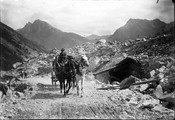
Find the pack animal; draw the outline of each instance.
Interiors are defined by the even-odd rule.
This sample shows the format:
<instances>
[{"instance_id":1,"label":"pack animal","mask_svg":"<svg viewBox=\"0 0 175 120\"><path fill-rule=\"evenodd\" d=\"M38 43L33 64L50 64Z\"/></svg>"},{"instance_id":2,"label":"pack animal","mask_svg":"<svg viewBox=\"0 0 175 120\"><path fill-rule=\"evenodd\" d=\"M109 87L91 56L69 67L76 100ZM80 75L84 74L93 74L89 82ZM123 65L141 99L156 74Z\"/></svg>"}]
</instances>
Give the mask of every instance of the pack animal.
<instances>
[{"instance_id":1,"label":"pack animal","mask_svg":"<svg viewBox=\"0 0 175 120\"><path fill-rule=\"evenodd\" d=\"M56 86L56 82L59 81L60 85L60 93L62 93L62 88L64 91L64 95L68 94L69 91L72 85L71 86L72 81L76 81L74 80L75 78L75 65L72 61L71 58L72 60L72 56L68 56L67 58L67 62L64 63L64 65L59 63L59 61L55 59L56 63L55 61L54 65L55 63L54 68L55 66L54 70L56 78L55 80L52 80L52 84L54 84L54 81Z\"/></svg>"},{"instance_id":2,"label":"pack animal","mask_svg":"<svg viewBox=\"0 0 175 120\"><path fill-rule=\"evenodd\" d=\"M82 56L80 60L76 66L76 81L77 93L78 97L81 91L81 97L83 97L83 93L84 93L83 89L84 85L83 86L86 74L86 70L89 65L89 62L86 56L84 56L86 55ZM80 88L81 86L81 90Z\"/></svg>"}]
</instances>

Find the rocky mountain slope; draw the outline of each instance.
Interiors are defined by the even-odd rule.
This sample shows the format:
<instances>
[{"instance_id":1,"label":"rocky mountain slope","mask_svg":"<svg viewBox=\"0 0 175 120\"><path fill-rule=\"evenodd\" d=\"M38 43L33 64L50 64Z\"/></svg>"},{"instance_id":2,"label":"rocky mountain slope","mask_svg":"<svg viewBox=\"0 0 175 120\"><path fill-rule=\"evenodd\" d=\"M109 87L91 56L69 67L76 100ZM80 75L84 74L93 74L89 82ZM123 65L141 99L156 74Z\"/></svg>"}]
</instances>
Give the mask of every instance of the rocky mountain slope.
<instances>
[{"instance_id":1,"label":"rocky mountain slope","mask_svg":"<svg viewBox=\"0 0 175 120\"><path fill-rule=\"evenodd\" d=\"M0 54L1 52L0 59L0 66L1 70L8 70L12 68L13 68L13 64L17 62L22 62L26 60L30 57L32 57L32 56L42 52L47 52L47 50L43 47L37 44L36 42L30 41L11 28L4 24L0 22L0 29L1 33L0 37L1 41Z\"/></svg>"},{"instance_id":2,"label":"rocky mountain slope","mask_svg":"<svg viewBox=\"0 0 175 120\"><path fill-rule=\"evenodd\" d=\"M64 32L50 25L47 22L39 20L36 20L32 23L27 23L23 28L16 30L21 34L25 36L25 37L42 45L48 49L52 49L54 48L61 49L62 47L69 48L77 45L82 44L89 41L89 40L79 35L74 33L70 33Z\"/></svg>"},{"instance_id":3,"label":"rocky mountain slope","mask_svg":"<svg viewBox=\"0 0 175 120\"><path fill-rule=\"evenodd\" d=\"M134 39L138 38L149 37L156 36L154 35L159 34L166 33L172 31L174 25L174 21L173 23L168 23L168 24L159 20L159 19L150 20L142 19L144 20L140 19L129 19L127 23L123 26L116 30L113 35L112 34L109 38L110 41L126 41L130 39Z\"/></svg>"}]
</instances>

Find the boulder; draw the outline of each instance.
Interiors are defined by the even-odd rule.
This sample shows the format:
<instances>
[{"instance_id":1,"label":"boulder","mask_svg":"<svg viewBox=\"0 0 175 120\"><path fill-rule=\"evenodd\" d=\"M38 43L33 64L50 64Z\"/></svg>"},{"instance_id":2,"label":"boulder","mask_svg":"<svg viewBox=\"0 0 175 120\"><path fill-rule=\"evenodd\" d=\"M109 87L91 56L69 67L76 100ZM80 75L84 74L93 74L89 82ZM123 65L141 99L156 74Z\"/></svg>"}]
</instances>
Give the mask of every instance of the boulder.
<instances>
[{"instance_id":1,"label":"boulder","mask_svg":"<svg viewBox=\"0 0 175 120\"><path fill-rule=\"evenodd\" d=\"M164 71L166 67L165 66L161 66L163 67L159 68L159 72L162 72L160 73L164 72Z\"/></svg>"},{"instance_id":2,"label":"boulder","mask_svg":"<svg viewBox=\"0 0 175 120\"><path fill-rule=\"evenodd\" d=\"M157 98L159 99L160 98L163 96L163 90L161 86L162 85L158 85L156 88L155 92L153 93L156 97Z\"/></svg>"},{"instance_id":3,"label":"boulder","mask_svg":"<svg viewBox=\"0 0 175 120\"><path fill-rule=\"evenodd\" d=\"M166 78L165 78L160 81L160 85L162 86L164 92L169 93L173 93L171 92L175 91L175 86L174 88L175 84L175 75L174 77Z\"/></svg>"},{"instance_id":4,"label":"boulder","mask_svg":"<svg viewBox=\"0 0 175 120\"><path fill-rule=\"evenodd\" d=\"M171 72L175 72L175 66L171 66L170 70Z\"/></svg>"},{"instance_id":5,"label":"boulder","mask_svg":"<svg viewBox=\"0 0 175 120\"><path fill-rule=\"evenodd\" d=\"M154 94L156 97L156 98L161 100L164 101L171 103L174 105L175 105L175 91L171 93L165 94L163 91L163 89L161 85L158 85L154 93Z\"/></svg>"},{"instance_id":6,"label":"boulder","mask_svg":"<svg viewBox=\"0 0 175 120\"><path fill-rule=\"evenodd\" d=\"M164 78L165 74L164 73L160 73L156 76L160 79Z\"/></svg>"},{"instance_id":7,"label":"boulder","mask_svg":"<svg viewBox=\"0 0 175 120\"><path fill-rule=\"evenodd\" d=\"M142 84L144 85L140 85L140 91L142 92L146 90L149 86L149 84Z\"/></svg>"},{"instance_id":8,"label":"boulder","mask_svg":"<svg viewBox=\"0 0 175 120\"><path fill-rule=\"evenodd\" d=\"M173 118L174 118L174 116L175 112L173 110L166 108L159 104L160 105L155 106L152 110L158 112L160 112L162 114L167 114Z\"/></svg>"},{"instance_id":9,"label":"boulder","mask_svg":"<svg viewBox=\"0 0 175 120\"><path fill-rule=\"evenodd\" d=\"M155 73L156 73L155 70L152 70L150 73L151 77L154 77Z\"/></svg>"},{"instance_id":10,"label":"boulder","mask_svg":"<svg viewBox=\"0 0 175 120\"><path fill-rule=\"evenodd\" d=\"M153 108L160 103L160 101L152 98L153 99L148 99L147 101L147 99L142 102L140 106L139 104L139 108L143 108L141 109L147 108L152 109Z\"/></svg>"},{"instance_id":11,"label":"boulder","mask_svg":"<svg viewBox=\"0 0 175 120\"><path fill-rule=\"evenodd\" d=\"M171 67L173 64L173 62L168 62L167 66L165 67L170 68L171 68Z\"/></svg>"},{"instance_id":12,"label":"boulder","mask_svg":"<svg viewBox=\"0 0 175 120\"><path fill-rule=\"evenodd\" d=\"M135 97L132 97L128 103L134 105L138 105L138 101L139 103L137 96L133 96Z\"/></svg>"},{"instance_id":13,"label":"boulder","mask_svg":"<svg viewBox=\"0 0 175 120\"><path fill-rule=\"evenodd\" d=\"M149 100L147 100L141 104L145 107L147 107L152 108L157 105L159 104L159 100L153 99Z\"/></svg>"},{"instance_id":14,"label":"boulder","mask_svg":"<svg viewBox=\"0 0 175 120\"><path fill-rule=\"evenodd\" d=\"M162 95L159 99L163 101L165 101L171 103L175 106L175 92L171 93L165 95Z\"/></svg>"}]
</instances>

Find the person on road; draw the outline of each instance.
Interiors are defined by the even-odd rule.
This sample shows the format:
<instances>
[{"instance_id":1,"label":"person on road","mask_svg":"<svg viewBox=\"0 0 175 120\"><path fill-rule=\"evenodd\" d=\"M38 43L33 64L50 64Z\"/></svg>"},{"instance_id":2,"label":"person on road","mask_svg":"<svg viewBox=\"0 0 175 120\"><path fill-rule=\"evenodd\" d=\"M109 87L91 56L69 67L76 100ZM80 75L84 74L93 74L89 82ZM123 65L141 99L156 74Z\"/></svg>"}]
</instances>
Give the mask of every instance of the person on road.
<instances>
[{"instance_id":1,"label":"person on road","mask_svg":"<svg viewBox=\"0 0 175 120\"><path fill-rule=\"evenodd\" d=\"M62 47L61 52L59 56L59 64L60 62L63 66L66 62L67 60L67 54L64 48L63 49Z\"/></svg>"}]
</instances>

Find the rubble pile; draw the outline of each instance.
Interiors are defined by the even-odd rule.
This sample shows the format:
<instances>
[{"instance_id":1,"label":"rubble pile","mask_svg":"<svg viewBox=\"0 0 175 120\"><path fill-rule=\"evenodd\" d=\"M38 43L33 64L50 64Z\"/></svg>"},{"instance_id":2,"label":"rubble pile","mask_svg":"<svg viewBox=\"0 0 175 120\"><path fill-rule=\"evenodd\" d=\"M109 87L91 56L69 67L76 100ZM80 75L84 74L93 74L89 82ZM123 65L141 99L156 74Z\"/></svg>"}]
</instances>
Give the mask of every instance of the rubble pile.
<instances>
[{"instance_id":1,"label":"rubble pile","mask_svg":"<svg viewBox=\"0 0 175 120\"><path fill-rule=\"evenodd\" d=\"M6 75L1 77L1 83L5 85L6 86L8 86L8 90L4 92L6 92L6 96L4 96L0 97L0 119L10 119L17 114L18 114L18 110L22 110L25 109L21 107L20 102L20 101L28 99L32 97L35 93L35 92L38 88L30 83L28 83L24 81L22 81L17 78L13 76L8 76ZM0 92L1 94L1 90Z\"/></svg>"},{"instance_id":2,"label":"rubble pile","mask_svg":"<svg viewBox=\"0 0 175 120\"><path fill-rule=\"evenodd\" d=\"M116 43L122 46L121 47L117 47L121 50L118 52L114 54L116 55L108 57L110 58L108 63L101 66L98 70L99 71L103 71L103 68L109 69L110 68L116 64L112 64L112 59L113 59L118 62L121 62L118 59L121 53L126 53L126 56L129 57L136 59L141 63L144 71L144 74L143 79L139 79L137 82L141 82L145 81L146 82L150 80L157 80L157 82L150 82L143 84L139 84L135 86L130 86L124 90L119 91L112 99L117 103L121 104L125 104L129 105L130 109L135 109L129 116L127 113L128 113L127 108L128 110L128 106L126 106L126 114L122 116L121 117L121 118L128 119L153 119L151 116L155 112L154 116L158 116L155 119L159 118L162 119L173 119L175 114L173 110L175 109L175 68L175 42L172 35L168 35L164 36L159 36L155 38L151 38L143 41L137 41L125 44L120 43ZM103 82L106 77L104 77L108 74L105 72L95 77L100 81ZM150 118L143 118L145 110L150 116ZM131 114L135 114L133 113L142 113L137 116L132 116ZM128 93L130 97L125 98L125 94L126 94ZM139 110L143 110L144 109L143 113ZM125 117L123 116L128 116L129 117ZM99 54L95 55L96 56Z\"/></svg>"},{"instance_id":3,"label":"rubble pile","mask_svg":"<svg viewBox=\"0 0 175 120\"><path fill-rule=\"evenodd\" d=\"M52 68L52 62L54 59L55 54L51 53L53 54L50 54L40 53L38 56L31 58L26 62L25 62L12 71L14 76L16 76L20 77L23 72L26 72L27 73L27 77L32 77L30 76L36 75L49 74L51 72Z\"/></svg>"},{"instance_id":4,"label":"rubble pile","mask_svg":"<svg viewBox=\"0 0 175 120\"><path fill-rule=\"evenodd\" d=\"M147 94L145 94L145 95L134 90L124 89L126 90L123 90L117 91L115 95L110 97L110 99L123 108L122 113L119 117L122 119L173 119L174 117L174 111L170 109L165 108L164 106L160 104L160 100L156 99L155 99L151 96Z\"/></svg>"},{"instance_id":5,"label":"rubble pile","mask_svg":"<svg viewBox=\"0 0 175 120\"><path fill-rule=\"evenodd\" d=\"M143 53L148 55L149 56L161 56L168 55L168 56L173 54L174 52L175 54L174 44L175 46L174 36L172 35L168 35L164 36L158 36L154 38L150 38L146 41L140 41L127 46L123 46L123 51L125 51L127 49L128 52L127 53L131 55L137 55Z\"/></svg>"}]
</instances>

